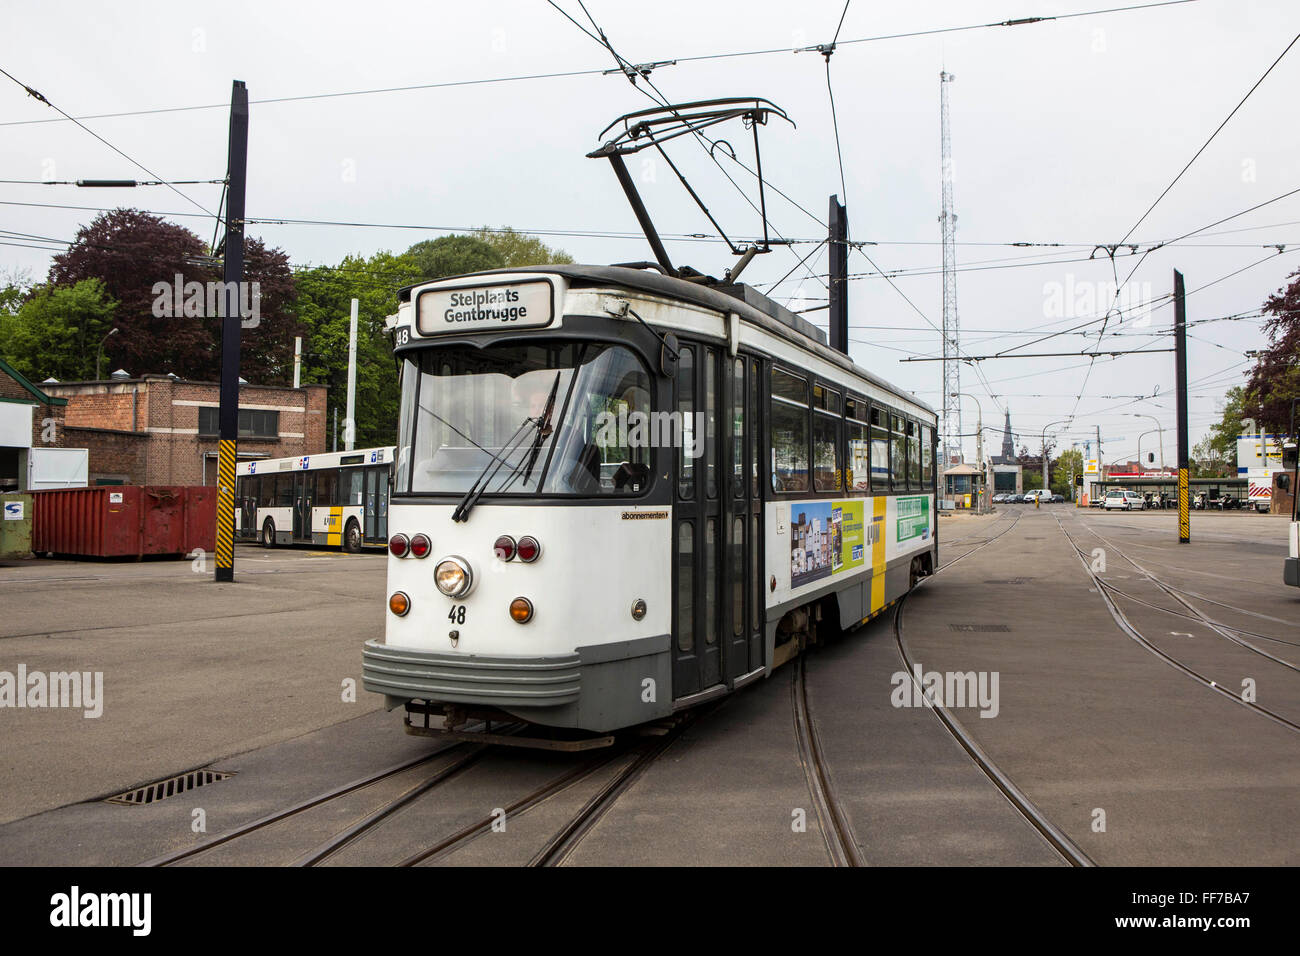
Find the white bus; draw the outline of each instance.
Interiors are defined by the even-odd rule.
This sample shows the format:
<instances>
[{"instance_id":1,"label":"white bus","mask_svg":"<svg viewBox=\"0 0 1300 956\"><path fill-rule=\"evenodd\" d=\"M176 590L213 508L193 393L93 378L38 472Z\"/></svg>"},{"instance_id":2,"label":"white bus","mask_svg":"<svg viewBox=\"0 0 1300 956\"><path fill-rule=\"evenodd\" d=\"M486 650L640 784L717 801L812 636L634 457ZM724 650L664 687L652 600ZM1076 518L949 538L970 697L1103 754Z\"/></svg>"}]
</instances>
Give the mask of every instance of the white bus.
<instances>
[{"instance_id":1,"label":"white bus","mask_svg":"<svg viewBox=\"0 0 1300 956\"><path fill-rule=\"evenodd\" d=\"M294 544L308 544L339 547L353 553L368 545L386 546L388 534L388 501L394 456L393 446L287 458L243 461L236 466L236 536L243 539L258 539L264 547Z\"/></svg>"}]
</instances>

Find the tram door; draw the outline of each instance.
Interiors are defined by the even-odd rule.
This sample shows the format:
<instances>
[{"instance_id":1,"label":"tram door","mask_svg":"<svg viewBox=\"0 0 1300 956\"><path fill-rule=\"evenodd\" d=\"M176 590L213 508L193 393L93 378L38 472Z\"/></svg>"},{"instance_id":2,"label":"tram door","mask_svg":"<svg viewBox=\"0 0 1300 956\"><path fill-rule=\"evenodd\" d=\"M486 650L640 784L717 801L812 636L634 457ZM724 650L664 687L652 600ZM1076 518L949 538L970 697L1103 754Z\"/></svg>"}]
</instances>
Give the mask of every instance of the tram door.
<instances>
[{"instance_id":1,"label":"tram door","mask_svg":"<svg viewBox=\"0 0 1300 956\"><path fill-rule=\"evenodd\" d=\"M724 391L724 411L723 470L726 475L723 628L726 636L725 675L731 681L762 665L764 594L762 582L762 506L760 480L761 439L759 390L760 368L758 360L742 354L734 358L726 357L727 372Z\"/></svg>"},{"instance_id":2,"label":"tram door","mask_svg":"<svg viewBox=\"0 0 1300 956\"><path fill-rule=\"evenodd\" d=\"M712 687L722 682L723 632L723 604L720 593L725 571L725 536L723 499L730 491L721 478L719 425L722 420L722 365L717 348L686 342L680 348L679 368L674 381L677 411L681 419L681 440L675 452L674 569L673 697L678 698Z\"/></svg>"}]
</instances>

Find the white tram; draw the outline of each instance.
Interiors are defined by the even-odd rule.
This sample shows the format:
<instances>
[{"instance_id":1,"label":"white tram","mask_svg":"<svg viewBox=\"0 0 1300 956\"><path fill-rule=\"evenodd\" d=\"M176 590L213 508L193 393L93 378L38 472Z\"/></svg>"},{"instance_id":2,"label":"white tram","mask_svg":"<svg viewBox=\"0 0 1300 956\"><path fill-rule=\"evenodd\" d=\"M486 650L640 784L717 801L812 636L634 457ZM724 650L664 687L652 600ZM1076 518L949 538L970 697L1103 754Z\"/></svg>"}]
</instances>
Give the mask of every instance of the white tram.
<instances>
[{"instance_id":1,"label":"white tram","mask_svg":"<svg viewBox=\"0 0 1300 956\"><path fill-rule=\"evenodd\" d=\"M393 331L402 380L398 451L389 513L388 606L384 639L364 645L364 686L411 713L441 716L449 729L471 716L520 718L541 725L603 732L655 720L763 678L829 630L852 627L877 615L937 565L935 411L848 360L813 325L742 284L720 288L625 267L557 266L470 275L404 289Z\"/></svg>"}]
</instances>

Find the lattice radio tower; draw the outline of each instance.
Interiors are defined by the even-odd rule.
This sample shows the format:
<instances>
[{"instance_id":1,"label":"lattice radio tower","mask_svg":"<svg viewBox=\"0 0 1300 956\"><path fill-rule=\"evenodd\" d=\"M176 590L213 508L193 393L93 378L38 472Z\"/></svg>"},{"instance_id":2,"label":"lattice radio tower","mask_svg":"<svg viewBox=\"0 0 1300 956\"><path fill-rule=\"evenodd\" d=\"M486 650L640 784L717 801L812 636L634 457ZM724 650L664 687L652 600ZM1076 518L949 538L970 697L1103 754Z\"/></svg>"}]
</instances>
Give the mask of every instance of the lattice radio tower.
<instances>
[{"instance_id":1,"label":"lattice radio tower","mask_svg":"<svg viewBox=\"0 0 1300 956\"><path fill-rule=\"evenodd\" d=\"M952 168L949 122L949 103L948 86L956 77L942 70L940 76L941 106L941 154L942 210L939 220L942 228L943 266L943 345L942 384L943 398L942 447L945 463L950 464L962 453L960 400L959 330L956 295L955 240L956 216L953 211Z\"/></svg>"}]
</instances>

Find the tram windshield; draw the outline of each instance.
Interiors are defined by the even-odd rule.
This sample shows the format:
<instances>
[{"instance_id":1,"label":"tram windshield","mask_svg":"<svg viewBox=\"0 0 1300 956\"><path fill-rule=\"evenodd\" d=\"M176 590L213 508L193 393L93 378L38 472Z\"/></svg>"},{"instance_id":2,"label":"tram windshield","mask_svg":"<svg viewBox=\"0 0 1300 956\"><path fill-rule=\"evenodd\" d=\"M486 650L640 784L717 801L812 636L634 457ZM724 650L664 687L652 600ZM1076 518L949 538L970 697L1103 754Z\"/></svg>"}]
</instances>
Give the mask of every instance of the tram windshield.
<instances>
[{"instance_id":1,"label":"tram windshield","mask_svg":"<svg viewBox=\"0 0 1300 956\"><path fill-rule=\"evenodd\" d=\"M552 494L595 496L640 494L647 487L650 471L649 449L629 438L628 422L650 413L650 377L630 350L614 344L565 342L429 348L404 359L397 484L398 493L465 494L478 480L486 496Z\"/></svg>"}]
</instances>

